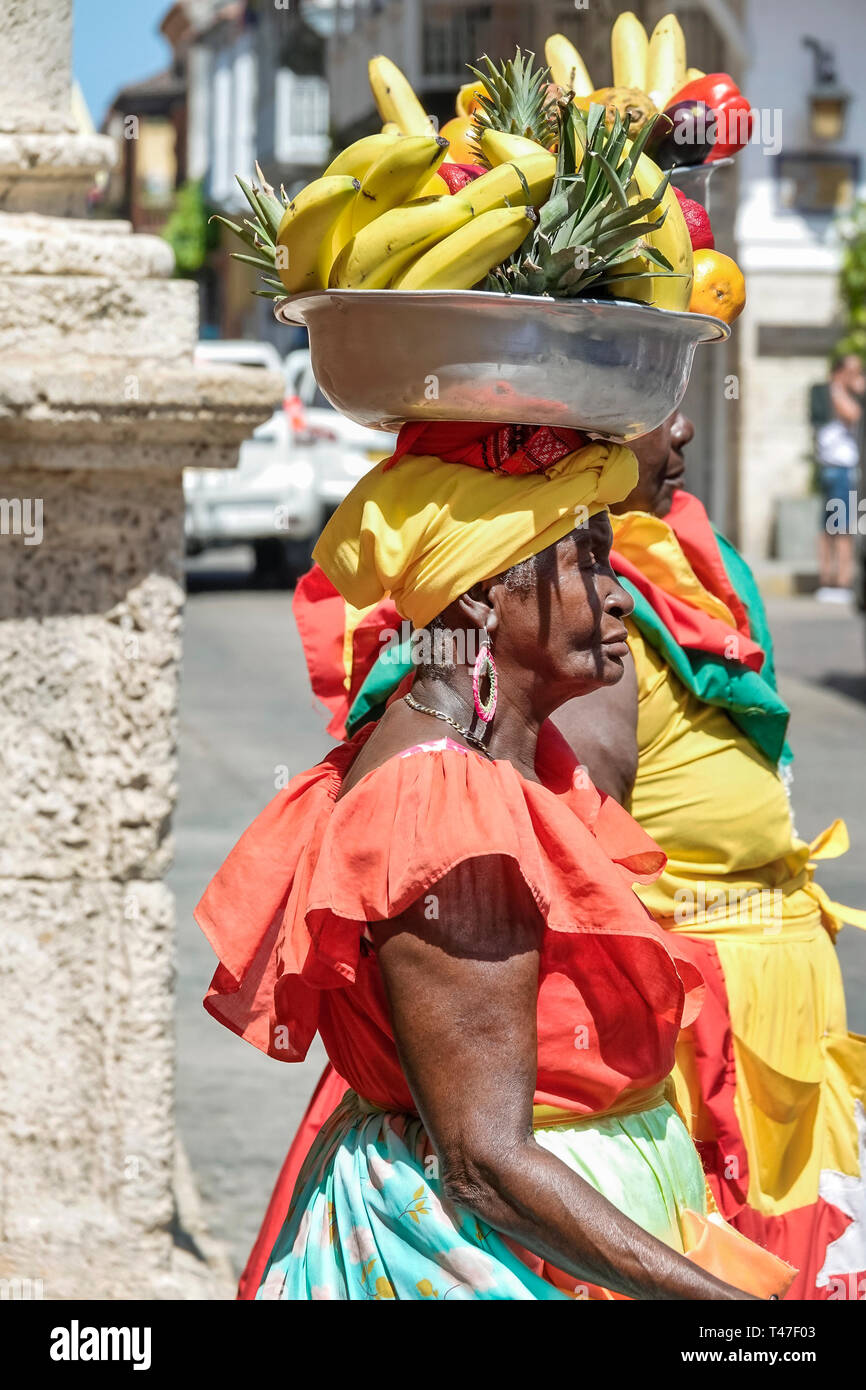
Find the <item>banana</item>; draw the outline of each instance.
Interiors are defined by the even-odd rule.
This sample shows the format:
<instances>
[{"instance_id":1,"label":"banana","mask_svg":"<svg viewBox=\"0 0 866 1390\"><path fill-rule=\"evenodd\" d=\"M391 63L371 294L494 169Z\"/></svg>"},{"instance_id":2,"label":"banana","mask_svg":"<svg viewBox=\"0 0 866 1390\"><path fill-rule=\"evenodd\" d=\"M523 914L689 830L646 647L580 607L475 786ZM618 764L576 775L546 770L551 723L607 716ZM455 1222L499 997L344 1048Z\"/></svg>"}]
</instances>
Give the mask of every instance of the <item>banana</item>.
<instances>
[{"instance_id":1,"label":"banana","mask_svg":"<svg viewBox=\"0 0 866 1390\"><path fill-rule=\"evenodd\" d=\"M541 206L549 197L556 168L556 156L539 148L536 153L521 156L510 162L496 166L473 181L454 195L456 199L470 204L476 216L508 203L512 206Z\"/></svg>"},{"instance_id":2,"label":"banana","mask_svg":"<svg viewBox=\"0 0 866 1390\"><path fill-rule=\"evenodd\" d=\"M668 13L656 25L649 42L645 89L659 111L663 111L672 96L684 85L686 69L686 48L684 35L676 14Z\"/></svg>"},{"instance_id":3,"label":"banana","mask_svg":"<svg viewBox=\"0 0 866 1390\"><path fill-rule=\"evenodd\" d=\"M400 138L399 131L392 133L383 133L371 135L357 140L336 156L325 170L323 176L349 175L358 179L362 179L372 164L379 158L382 153Z\"/></svg>"},{"instance_id":4,"label":"banana","mask_svg":"<svg viewBox=\"0 0 866 1390\"><path fill-rule=\"evenodd\" d=\"M646 92L648 47L649 42L645 28L633 12L627 11L619 14L611 30L611 46L613 77L613 86L631 88Z\"/></svg>"},{"instance_id":5,"label":"banana","mask_svg":"<svg viewBox=\"0 0 866 1390\"><path fill-rule=\"evenodd\" d=\"M418 195L440 165L448 148L448 142L444 138L427 135L400 138L390 145L365 174L352 209L351 231L353 235L385 211Z\"/></svg>"},{"instance_id":6,"label":"banana","mask_svg":"<svg viewBox=\"0 0 866 1390\"><path fill-rule=\"evenodd\" d=\"M662 227L648 234L646 242L666 257L679 278L662 275L649 279L617 280L612 287L615 296L652 304L664 309L684 311L689 308L693 275L693 255L690 236L680 204L673 187L668 185L660 211L666 214ZM647 155L640 155L634 176L638 191L637 197L652 196L663 177L662 171ZM636 275L646 271L653 272L659 268L638 254L618 267L618 273L632 272Z\"/></svg>"},{"instance_id":7,"label":"banana","mask_svg":"<svg viewBox=\"0 0 866 1390\"><path fill-rule=\"evenodd\" d=\"M572 43L562 33L549 36L545 43L545 57L553 82L565 91L571 91L574 96L581 97L588 96L595 88L580 54Z\"/></svg>"},{"instance_id":8,"label":"banana","mask_svg":"<svg viewBox=\"0 0 866 1390\"><path fill-rule=\"evenodd\" d=\"M479 215L423 253L392 281L392 288L404 290L469 289L483 279L487 273L520 246L537 220L537 214L529 207L494 209Z\"/></svg>"},{"instance_id":9,"label":"banana","mask_svg":"<svg viewBox=\"0 0 866 1390\"><path fill-rule=\"evenodd\" d=\"M394 145L401 137L395 126L394 132L384 132L359 139L338 154L325 171L324 176L347 174L362 180L369 169L385 150ZM339 252L352 236L352 205L350 201L335 224L331 238L331 262ZM445 192L444 186L436 192Z\"/></svg>"},{"instance_id":10,"label":"banana","mask_svg":"<svg viewBox=\"0 0 866 1390\"><path fill-rule=\"evenodd\" d=\"M361 230L343 249L331 268L330 287L384 289L415 258L468 221L472 216L472 206L458 199L448 196L422 199L410 205L391 208Z\"/></svg>"},{"instance_id":11,"label":"banana","mask_svg":"<svg viewBox=\"0 0 866 1390\"><path fill-rule=\"evenodd\" d=\"M288 293L327 287L331 265L332 235L335 226L346 206L356 198L360 185L358 180L347 174L320 178L308 185L289 203L281 220L276 239L276 266L281 280Z\"/></svg>"},{"instance_id":12,"label":"banana","mask_svg":"<svg viewBox=\"0 0 866 1390\"><path fill-rule=\"evenodd\" d=\"M376 105L383 122L396 124L404 135L430 135L435 133L432 123L404 74L390 59L383 55L377 55L369 60L368 73L370 84Z\"/></svg>"},{"instance_id":13,"label":"banana","mask_svg":"<svg viewBox=\"0 0 866 1390\"><path fill-rule=\"evenodd\" d=\"M706 76L706 72L694 67L690 67L686 69L683 85L685 85L695 80L697 80ZM671 94L676 96L676 90Z\"/></svg>"},{"instance_id":14,"label":"banana","mask_svg":"<svg viewBox=\"0 0 866 1390\"><path fill-rule=\"evenodd\" d=\"M381 130L381 134L392 134L399 135L402 133L396 122L389 121L384 123Z\"/></svg>"},{"instance_id":15,"label":"banana","mask_svg":"<svg viewBox=\"0 0 866 1390\"><path fill-rule=\"evenodd\" d=\"M540 152L549 153L540 143L526 137L485 128L477 137L478 146L491 168L504 163L517 161L528 155L534 155Z\"/></svg>"}]
</instances>

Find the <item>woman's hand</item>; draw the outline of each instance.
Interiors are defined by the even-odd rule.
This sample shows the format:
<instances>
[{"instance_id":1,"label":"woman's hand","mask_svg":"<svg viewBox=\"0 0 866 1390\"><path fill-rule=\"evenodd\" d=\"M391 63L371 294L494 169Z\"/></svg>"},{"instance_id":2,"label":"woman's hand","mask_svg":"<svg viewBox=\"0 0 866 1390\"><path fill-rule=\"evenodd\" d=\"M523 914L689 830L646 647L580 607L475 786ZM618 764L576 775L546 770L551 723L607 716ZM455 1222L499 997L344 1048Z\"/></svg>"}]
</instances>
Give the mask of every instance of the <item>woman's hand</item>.
<instances>
[{"instance_id":1,"label":"woman's hand","mask_svg":"<svg viewBox=\"0 0 866 1390\"><path fill-rule=\"evenodd\" d=\"M416 1104L440 1160L445 1195L536 1255L577 1278L640 1299L747 1299L752 1297L705 1273L631 1221L572 1170L533 1140L532 1115L537 1059L536 1017L541 916L513 860L495 856L463 862L399 918L371 925L391 1011L397 1048Z\"/></svg>"}]
</instances>

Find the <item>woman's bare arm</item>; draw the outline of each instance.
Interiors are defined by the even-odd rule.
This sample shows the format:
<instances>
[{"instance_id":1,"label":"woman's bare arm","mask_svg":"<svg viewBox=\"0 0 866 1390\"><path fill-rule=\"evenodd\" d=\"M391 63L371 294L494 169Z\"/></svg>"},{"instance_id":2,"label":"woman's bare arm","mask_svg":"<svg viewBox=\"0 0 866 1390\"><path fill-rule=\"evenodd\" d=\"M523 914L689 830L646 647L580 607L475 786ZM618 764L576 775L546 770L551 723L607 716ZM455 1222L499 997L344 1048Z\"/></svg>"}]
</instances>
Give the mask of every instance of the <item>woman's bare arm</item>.
<instances>
[{"instance_id":1,"label":"woman's bare arm","mask_svg":"<svg viewBox=\"0 0 866 1390\"><path fill-rule=\"evenodd\" d=\"M837 417L845 424L854 425L859 421L862 411L860 403L854 395L840 382L832 382L830 388L831 402Z\"/></svg>"},{"instance_id":2,"label":"woman's bare arm","mask_svg":"<svg viewBox=\"0 0 866 1390\"><path fill-rule=\"evenodd\" d=\"M535 1143L532 1133L532 1109L536 1075L536 1012L541 918L525 883L511 860L495 856L464 862L437 884L435 893L395 919L372 926L401 1061L420 1114L438 1155L445 1195L527 1249L575 1277L639 1299L743 1299L751 1297L705 1273L636 1225L556 1157Z\"/></svg>"}]
</instances>

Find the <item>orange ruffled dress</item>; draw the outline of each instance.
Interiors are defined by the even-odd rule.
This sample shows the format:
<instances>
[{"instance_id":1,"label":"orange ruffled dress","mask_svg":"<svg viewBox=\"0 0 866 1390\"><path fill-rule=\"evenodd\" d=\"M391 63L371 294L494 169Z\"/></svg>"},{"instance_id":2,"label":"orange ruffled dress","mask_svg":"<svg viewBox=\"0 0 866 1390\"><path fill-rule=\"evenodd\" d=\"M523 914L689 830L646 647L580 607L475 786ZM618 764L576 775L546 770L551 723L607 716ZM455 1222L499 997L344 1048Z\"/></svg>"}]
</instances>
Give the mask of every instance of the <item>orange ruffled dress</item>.
<instances>
[{"instance_id":1,"label":"orange ruffled dress","mask_svg":"<svg viewBox=\"0 0 866 1390\"><path fill-rule=\"evenodd\" d=\"M704 993L701 976L676 939L659 930L632 890L633 882L650 882L664 866L663 853L621 806L596 792L553 725L539 739L537 769L542 784L525 781L508 761L491 762L447 740L417 747L373 770L337 802L341 780L374 726L367 727L281 791L241 838L203 896L195 915L221 960L204 1004L216 1019L276 1059L302 1060L318 1029L333 1067L348 1083L365 1116L414 1113L414 1103L399 1061L368 923L392 918L429 891L453 866L476 856L504 855L516 861L544 920L539 972L536 1125L544 1132L667 1105L660 1091L672 1068L677 1035L696 1016ZM331 1180L324 1171L299 1177L278 1267L280 1297L313 1297L298 1251L308 1233L310 1212L299 1211L299 1196ZM527 1276L569 1290L569 1280L522 1251ZM674 1193L672 1243L686 1249ZM340 1228L332 1191L326 1205L332 1232ZM695 1209L693 1173L684 1204ZM331 1288L326 1297L358 1296ZM381 1197L378 1180L369 1189Z\"/></svg>"}]
</instances>

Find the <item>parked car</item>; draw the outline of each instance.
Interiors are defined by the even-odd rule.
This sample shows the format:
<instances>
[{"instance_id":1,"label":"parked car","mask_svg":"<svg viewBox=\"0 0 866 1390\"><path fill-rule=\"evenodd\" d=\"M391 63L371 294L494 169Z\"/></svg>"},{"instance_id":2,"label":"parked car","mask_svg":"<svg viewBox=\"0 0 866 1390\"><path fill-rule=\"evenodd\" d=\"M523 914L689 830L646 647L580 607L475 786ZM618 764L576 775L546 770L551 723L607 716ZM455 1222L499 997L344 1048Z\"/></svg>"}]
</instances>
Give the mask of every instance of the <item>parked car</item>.
<instances>
[{"instance_id":1,"label":"parked car","mask_svg":"<svg viewBox=\"0 0 866 1390\"><path fill-rule=\"evenodd\" d=\"M348 419L334 409L320 390L313 374L308 349L299 349L288 354L285 363L287 408L294 417L297 441L316 446L315 461L316 485L327 517L331 514L363 474L393 451L396 437L392 433L367 428Z\"/></svg>"},{"instance_id":2,"label":"parked car","mask_svg":"<svg viewBox=\"0 0 866 1390\"><path fill-rule=\"evenodd\" d=\"M186 546L190 554L212 547L250 543L254 549L257 580L290 582L310 567L312 549L326 518L326 508L317 486L317 444L294 429L292 417L283 405L240 446L237 469L186 469L184 475ZM202 341L196 349L195 362L283 372L283 362L274 345L260 341Z\"/></svg>"}]
</instances>

